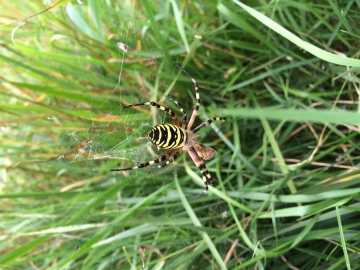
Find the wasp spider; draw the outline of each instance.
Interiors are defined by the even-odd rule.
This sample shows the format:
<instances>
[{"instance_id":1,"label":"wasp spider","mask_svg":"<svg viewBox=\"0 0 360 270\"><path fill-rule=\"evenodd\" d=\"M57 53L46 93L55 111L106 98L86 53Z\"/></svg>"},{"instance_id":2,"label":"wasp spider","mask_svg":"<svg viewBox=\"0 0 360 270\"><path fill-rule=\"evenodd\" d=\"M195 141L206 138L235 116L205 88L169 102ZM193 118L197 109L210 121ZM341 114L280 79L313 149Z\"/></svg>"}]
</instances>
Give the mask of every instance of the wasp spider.
<instances>
[{"instance_id":1,"label":"wasp spider","mask_svg":"<svg viewBox=\"0 0 360 270\"><path fill-rule=\"evenodd\" d=\"M183 71L192 81L194 85L196 97L196 105L193 111L189 122L187 122L187 116L184 110L178 102L170 97L165 97L174 103L179 109L182 115L182 123L180 127L179 121L174 112L171 110L154 102L149 102L134 104L125 107L123 108L128 108L136 106L147 105L155 107L167 113L172 117L174 124L161 124L152 128L148 134L149 140L160 149L171 149L167 154L162 156L157 159L128 168L118 169L112 169L109 171L118 171L133 170L149 166L155 168L161 168L173 162L178 156L181 150L188 152L193 161L201 173L204 184L204 191L197 196L200 196L208 191L208 182L212 183L212 178L205 165L203 160L211 160L216 154L215 150L198 142L199 135L196 134L199 130L209 125L214 121L225 121L225 117L214 117L201 124L192 130L191 129L196 118L200 105L200 96L197 82L182 68L178 65L175 66ZM163 163L157 166L151 166L157 163Z\"/></svg>"}]
</instances>

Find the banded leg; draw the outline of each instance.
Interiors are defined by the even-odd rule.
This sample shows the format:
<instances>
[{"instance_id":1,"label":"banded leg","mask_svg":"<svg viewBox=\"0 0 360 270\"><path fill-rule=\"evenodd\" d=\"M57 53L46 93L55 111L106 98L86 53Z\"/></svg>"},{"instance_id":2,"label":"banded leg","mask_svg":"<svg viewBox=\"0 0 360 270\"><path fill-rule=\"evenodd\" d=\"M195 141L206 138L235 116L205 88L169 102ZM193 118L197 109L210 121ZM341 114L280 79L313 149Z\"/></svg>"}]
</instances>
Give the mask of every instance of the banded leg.
<instances>
[{"instance_id":1,"label":"banded leg","mask_svg":"<svg viewBox=\"0 0 360 270\"><path fill-rule=\"evenodd\" d=\"M170 153L166 156L170 157L171 155L173 156L171 158L164 163L157 166L152 166L148 168L162 168L170 164L175 161L178 156L180 152L180 150L176 149L173 150L169 152ZM175 151L174 155L170 154L172 152Z\"/></svg>"},{"instance_id":2,"label":"banded leg","mask_svg":"<svg viewBox=\"0 0 360 270\"><path fill-rule=\"evenodd\" d=\"M201 129L211 124L212 122L217 121L223 121L222 126L226 119L225 117L215 117L213 118L212 118L201 124L192 131L194 133L195 133ZM221 130L221 127L220 128Z\"/></svg>"},{"instance_id":3,"label":"banded leg","mask_svg":"<svg viewBox=\"0 0 360 270\"><path fill-rule=\"evenodd\" d=\"M212 185L212 178L206 167L204 163L197 153L193 147L190 147L187 151L195 164L201 173L204 184L204 191L198 195L193 197L194 198L196 198L204 194L208 191L208 185L207 178L209 181L210 185Z\"/></svg>"},{"instance_id":4,"label":"banded leg","mask_svg":"<svg viewBox=\"0 0 360 270\"><path fill-rule=\"evenodd\" d=\"M180 151L177 149L173 149L167 154L162 156L157 159L144 163L142 163L136 166L132 167L125 168L119 169L110 169L110 171L119 171L134 170L146 167L153 165L157 163L160 163L165 160L169 158L175 152ZM162 164L163 165L151 167L152 168L159 168L164 167L169 164L173 162L178 155L178 153L175 153L174 157L170 160L166 161L166 163Z\"/></svg>"},{"instance_id":5,"label":"banded leg","mask_svg":"<svg viewBox=\"0 0 360 270\"><path fill-rule=\"evenodd\" d=\"M165 96L168 100L174 102L179 109L182 115L182 128L185 129L186 127L187 121L187 117L186 113L179 103L175 100L172 98L168 96Z\"/></svg>"},{"instance_id":6,"label":"banded leg","mask_svg":"<svg viewBox=\"0 0 360 270\"><path fill-rule=\"evenodd\" d=\"M176 67L184 72L192 81L194 85L196 97L196 105L194 109L190 119L188 123L187 130L191 130L191 128L194 122L198 112L200 106L201 100L200 102L200 97L198 85L196 81L191 77L187 71L183 69L180 65L176 65Z\"/></svg>"},{"instance_id":7,"label":"banded leg","mask_svg":"<svg viewBox=\"0 0 360 270\"><path fill-rule=\"evenodd\" d=\"M123 107L123 109L132 107L136 106L147 105L155 107L161 110L166 112L167 113L171 116L175 123L175 125L179 125L179 122L174 112L168 108L151 101L152 102L148 102L142 103L134 104L127 106Z\"/></svg>"}]
</instances>

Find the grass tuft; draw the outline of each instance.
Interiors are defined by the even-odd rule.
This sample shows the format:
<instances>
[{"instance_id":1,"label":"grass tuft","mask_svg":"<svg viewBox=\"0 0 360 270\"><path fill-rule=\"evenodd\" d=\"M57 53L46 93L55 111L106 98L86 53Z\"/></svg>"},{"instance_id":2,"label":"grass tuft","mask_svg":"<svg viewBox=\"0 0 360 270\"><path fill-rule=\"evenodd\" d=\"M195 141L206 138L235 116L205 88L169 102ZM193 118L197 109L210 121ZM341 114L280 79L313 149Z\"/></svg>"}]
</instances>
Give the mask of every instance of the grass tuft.
<instances>
[{"instance_id":1,"label":"grass tuft","mask_svg":"<svg viewBox=\"0 0 360 270\"><path fill-rule=\"evenodd\" d=\"M1 16L0 135L0 269L7 269L249 269L359 269L360 203L359 85L358 70L360 10L358 1L248 1L249 5L239 1L143 1L59 1L47 7L39 1L9 1L2 5ZM159 151L148 141L147 134L154 124L173 121L168 115L145 106L126 108L130 104L155 101L181 115L176 105L166 99L167 95L178 101L190 117L195 104L194 83L175 67L177 62L199 83L201 106L194 127L212 117L223 116L228 119L221 128L215 124L200 131L200 142L217 150L217 157L205 163L215 182L206 195L192 198L203 190L202 176L185 152L173 164L160 169L145 169L112 173L110 169L128 167L154 159L165 152ZM129 52L117 47L117 42L129 46Z\"/></svg>"}]
</instances>

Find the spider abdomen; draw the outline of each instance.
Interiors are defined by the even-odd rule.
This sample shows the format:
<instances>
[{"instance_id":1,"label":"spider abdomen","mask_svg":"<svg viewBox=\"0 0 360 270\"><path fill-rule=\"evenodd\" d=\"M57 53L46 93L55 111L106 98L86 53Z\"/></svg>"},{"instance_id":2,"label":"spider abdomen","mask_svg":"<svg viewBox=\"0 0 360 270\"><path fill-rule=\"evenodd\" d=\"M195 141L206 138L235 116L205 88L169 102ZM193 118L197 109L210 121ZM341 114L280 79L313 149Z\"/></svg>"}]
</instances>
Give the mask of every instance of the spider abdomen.
<instances>
[{"instance_id":1,"label":"spider abdomen","mask_svg":"<svg viewBox=\"0 0 360 270\"><path fill-rule=\"evenodd\" d=\"M187 140L187 136L186 131L182 128L178 126L171 124L161 124L152 128L148 134L148 136L152 143L161 148L170 149L175 149L183 146Z\"/></svg>"}]
</instances>

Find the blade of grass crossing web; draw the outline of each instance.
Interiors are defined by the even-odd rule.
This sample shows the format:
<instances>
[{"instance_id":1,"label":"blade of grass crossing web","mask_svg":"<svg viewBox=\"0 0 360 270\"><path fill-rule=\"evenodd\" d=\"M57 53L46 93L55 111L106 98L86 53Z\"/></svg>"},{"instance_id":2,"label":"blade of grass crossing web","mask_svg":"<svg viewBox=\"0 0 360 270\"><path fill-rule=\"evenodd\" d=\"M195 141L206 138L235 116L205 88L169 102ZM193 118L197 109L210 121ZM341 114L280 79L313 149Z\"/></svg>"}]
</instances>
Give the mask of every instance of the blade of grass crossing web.
<instances>
[{"instance_id":1,"label":"blade of grass crossing web","mask_svg":"<svg viewBox=\"0 0 360 270\"><path fill-rule=\"evenodd\" d=\"M175 169L174 178L177 189L178 190L180 199L189 217L193 223L196 227L202 227L202 225L200 221L193 210L184 194L178 180L177 174ZM215 261L217 262L221 269L227 269L226 264L225 266L224 262L215 246L210 237L207 233L203 231L199 231L199 233L203 239L206 245L211 252L214 257Z\"/></svg>"},{"instance_id":2,"label":"blade of grass crossing web","mask_svg":"<svg viewBox=\"0 0 360 270\"><path fill-rule=\"evenodd\" d=\"M41 244L47 240L50 236L51 235L46 235L35 239L35 240L29 242L22 245L18 248L14 248L5 254L0 257L0 266L5 266L5 265L9 266L13 264L11 263L14 262L18 259L17 258L21 257L26 254L31 254L31 251L41 246Z\"/></svg>"},{"instance_id":3,"label":"blade of grass crossing web","mask_svg":"<svg viewBox=\"0 0 360 270\"><path fill-rule=\"evenodd\" d=\"M76 252L71 253L71 255L66 258L58 265L57 264L58 269L60 269L73 261L78 258L84 256L87 252L92 250L93 249L92 245L95 244L101 240L107 233L108 232L104 230L102 231L101 231L84 243L80 248L76 250Z\"/></svg>"},{"instance_id":4,"label":"blade of grass crossing web","mask_svg":"<svg viewBox=\"0 0 360 270\"><path fill-rule=\"evenodd\" d=\"M209 186L209 192L214 194L219 197L222 198L230 204L252 215L254 214L254 211L242 204L236 200L233 199L225 193L224 193L220 191L216 188L211 186ZM196 172L191 169L187 163L185 163L185 169L187 173L192 179L196 180L196 181L199 185L203 185L203 182L201 177Z\"/></svg>"}]
</instances>

